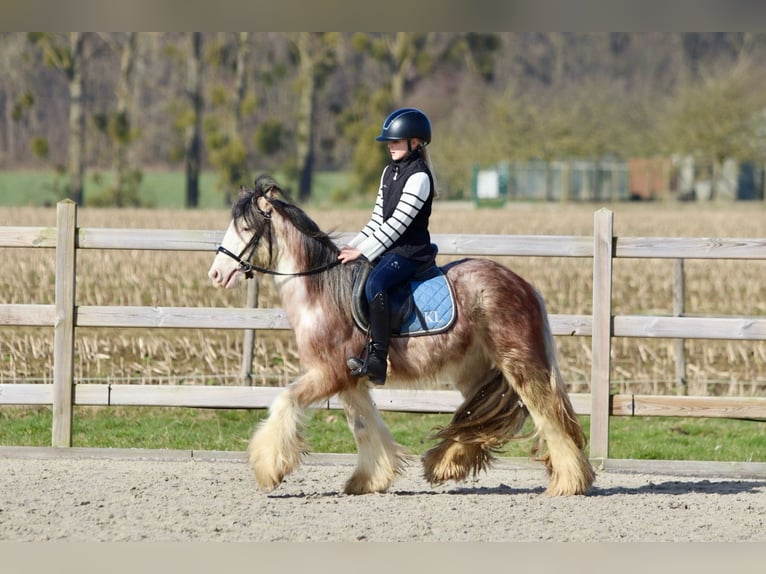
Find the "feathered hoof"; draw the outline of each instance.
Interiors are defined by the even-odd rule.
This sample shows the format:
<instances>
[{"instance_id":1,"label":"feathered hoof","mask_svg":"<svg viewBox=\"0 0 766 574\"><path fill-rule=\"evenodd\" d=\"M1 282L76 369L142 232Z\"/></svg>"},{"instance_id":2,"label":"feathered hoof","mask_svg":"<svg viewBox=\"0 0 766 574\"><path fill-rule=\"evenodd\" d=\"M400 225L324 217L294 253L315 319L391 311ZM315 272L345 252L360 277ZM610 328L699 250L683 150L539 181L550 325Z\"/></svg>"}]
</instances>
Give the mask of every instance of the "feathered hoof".
<instances>
[{"instance_id":1,"label":"feathered hoof","mask_svg":"<svg viewBox=\"0 0 766 574\"><path fill-rule=\"evenodd\" d=\"M256 482L260 491L265 493L269 493L275 490L282 482L284 478L284 475L275 476L260 472L258 469L254 469L254 474Z\"/></svg>"},{"instance_id":2,"label":"feathered hoof","mask_svg":"<svg viewBox=\"0 0 766 574\"><path fill-rule=\"evenodd\" d=\"M471 472L475 473L485 468L489 462L481 448L475 445L465 445L451 441L444 441L426 452L421 458L424 471L424 477L431 485L438 485L451 480L459 482L466 480Z\"/></svg>"},{"instance_id":3,"label":"feathered hoof","mask_svg":"<svg viewBox=\"0 0 766 574\"><path fill-rule=\"evenodd\" d=\"M589 490L589 486L581 485L573 485L549 484L548 488L546 489L545 494L552 497L565 496L571 496L584 495Z\"/></svg>"},{"instance_id":4,"label":"feathered hoof","mask_svg":"<svg viewBox=\"0 0 766 574\"><path fill-rule=\"evenodd\" d=\"M344 487L344 493L348 495L361 495L375 493L381 493L386 492L394 479L374 481L369 478L353 475L346 483Z\"/></svg>"},{"instance_id":5,"label":"feathered hoof","mask_svg":"<svg viewBox=\"0 0 766 574\"><path fill-rule=\"evenodd\" d=\"M291 472L302 463L302 452L278 453L268 449L259 448L258 440L253 440L248 451L248 461L259 489L263 492L268 493L276 489Z\"/></svg>"},{"instance_id":6,"label":"feathered hoof","mask_svg":"<svg viewBox=\"0 0 766 574\"><path fill-rule=\"evenodd\" d=\"M595 481L595 473L588 462L587 465L580 468L577 473L566 475L554 472L551 476L550 483L545 493L549 496L573 496L586 494Z\"/></svg>"},{"instance_id":7,"label":"feathered hoof","mask_svg":"<svg viewBox=\"0 0 766 574\"><path fill-rule=\"evenodd\" d=\"M384 456L368 458L360 455L359 465L345 484L344 494L355 495L386 492L396 479L403 472L405 467L412 461L412 457L401 445L393 444Z\"/></svg>"},{"instance_id":8,"label":"feathered hoof","mask_svg":"<svg viewBox=\"0 0 766 574\"><path fill-rule=\"evenodd\" d=\"M451 480L458 482L462 482L467 478L469 473L466 469L457 467L453 465L446 466L441 465L437 468L424 468L424 479L434 486L440 485Z\"/></svg>"}]
</instances>

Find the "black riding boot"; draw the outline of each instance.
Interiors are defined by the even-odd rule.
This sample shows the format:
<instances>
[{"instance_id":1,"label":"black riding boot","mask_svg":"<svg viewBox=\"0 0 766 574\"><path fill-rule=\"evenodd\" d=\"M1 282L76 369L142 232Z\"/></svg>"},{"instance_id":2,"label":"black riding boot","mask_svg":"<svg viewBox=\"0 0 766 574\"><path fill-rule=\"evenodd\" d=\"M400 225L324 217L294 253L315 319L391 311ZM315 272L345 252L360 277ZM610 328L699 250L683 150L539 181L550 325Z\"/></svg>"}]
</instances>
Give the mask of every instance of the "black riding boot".
<instances>
[{"instance_id":1,"label":"black riding boot","mask_svg":"<svg viewBox=\"0 0 766 574\"><path fill-rule=\"evenodd\" d=\"M388 303L388 297L386 293L380 292L370 301L369 310L370 334L371 341L369 352L363 365L352 371L352 375L359 376L367 375L370 381L375 384L383 385L386 379L388 347L390 331L390 321Z\"/></svg>"}]
</instances>

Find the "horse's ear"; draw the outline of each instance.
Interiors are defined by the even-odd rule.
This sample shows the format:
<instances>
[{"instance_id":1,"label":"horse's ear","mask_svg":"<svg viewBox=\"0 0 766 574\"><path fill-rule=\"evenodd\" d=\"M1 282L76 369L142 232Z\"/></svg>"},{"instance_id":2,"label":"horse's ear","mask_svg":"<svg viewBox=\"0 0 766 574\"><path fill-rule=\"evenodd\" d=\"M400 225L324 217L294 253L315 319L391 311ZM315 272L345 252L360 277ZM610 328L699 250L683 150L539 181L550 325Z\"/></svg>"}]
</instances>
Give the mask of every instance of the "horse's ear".
<instances>
[{"instance_id":1,"label":"horse's ear","mask_svg":"<svg viewBox=\"0 0 766 574\"><path fill-rule=\"evenodd\" d=\"M253 190L252 190L247 187L243 185L240 185L238 194L240 198L241 198L251 193L252 193Z\"/></svg>"}]
</instances>

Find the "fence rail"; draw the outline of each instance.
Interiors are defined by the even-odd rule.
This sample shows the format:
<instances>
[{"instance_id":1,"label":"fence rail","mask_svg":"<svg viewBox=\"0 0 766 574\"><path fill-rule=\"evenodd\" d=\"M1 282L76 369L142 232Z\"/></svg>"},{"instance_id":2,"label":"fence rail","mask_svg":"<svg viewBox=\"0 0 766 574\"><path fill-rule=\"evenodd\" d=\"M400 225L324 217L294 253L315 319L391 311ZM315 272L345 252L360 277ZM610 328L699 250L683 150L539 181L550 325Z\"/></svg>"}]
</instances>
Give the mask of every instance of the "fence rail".
<instances>
[{"instance_id":1,"label":"fence rail","mask_svg":"<svg viewBox=\"0 0 766 574\"><path fill-rule=\"evenodd\" d=\"M79 249L123 249L169 251L214 251L224 235L222 231L91 228L78 228L76 204L66 200L57 205L57 227L0 227L0 247L56 249L55 304L0 304L0 325L54 328L54 371L52 384L0 383L0 404L50 404L53 411L52 446L71 447L73 405L141 405L234 408L266 408L281 389L277 387L164 385L76 384L73 371L75 327L244 329L290 329L287 317L283 309L113 306L80 306L75 303L76 254ZM766 259L766 239L740 238L614 237L612 211L603 208L594 213L594 236L553 236L432 234L442 255L574 257L593 258L593 310L591 315L550 314L553 335L592 337L591 394L570 394L577 413L590 415L590 457L595 460L608 460L609 416L691 416L766 419L766 397L701 397L610 394L612 337L699 339L766 340L766 317L712 317L612 315L612 266L614 258L721 259ZM381 409L408 412L451 412L461 401L458 391L374 389L374 398ZM328 408L341 408L334 398L326 403ZM341 242L352 234L340 234Z\"/></svg>"}]
</instances>

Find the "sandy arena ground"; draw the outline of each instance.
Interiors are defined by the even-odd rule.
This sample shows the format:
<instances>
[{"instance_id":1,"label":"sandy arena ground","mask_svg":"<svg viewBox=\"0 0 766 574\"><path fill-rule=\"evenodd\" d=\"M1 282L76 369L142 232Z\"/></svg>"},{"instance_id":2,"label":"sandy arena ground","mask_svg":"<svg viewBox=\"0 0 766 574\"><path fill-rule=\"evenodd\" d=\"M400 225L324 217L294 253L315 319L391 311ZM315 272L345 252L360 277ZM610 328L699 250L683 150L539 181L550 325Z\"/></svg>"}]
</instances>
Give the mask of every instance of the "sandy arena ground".
<instances>
[{"instance_id":1,"label":"sandy arena ground","mask_svg":"<svg viewBox=\"0 0 766 574\"><path fill-rule=\"evenodd\" d=\"M595 486L586 496L552 498L545 495L546 478L542 465L502 460L487 473L463 483L431 487L421 478L419 463L412 464L387 493L361 496L342 495L343 483L352 471L355 455L313 455L275 491L267 494L259 492L241 453L208 453L83 449L62 450L0 447L0 541L101 541L116 542L151 541L174 542L205 541L437 542L441 541L504 542L552 541L559 542L671 541L712 542L766 541L766 478L709 478L600 471Z\"/></svg>"}]
</instances>

